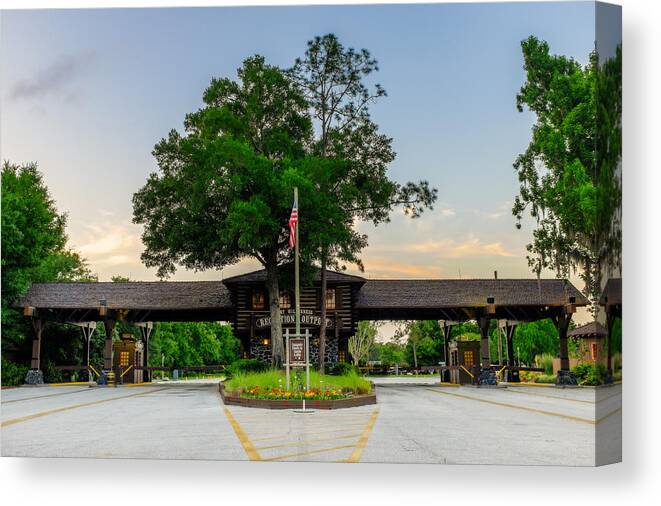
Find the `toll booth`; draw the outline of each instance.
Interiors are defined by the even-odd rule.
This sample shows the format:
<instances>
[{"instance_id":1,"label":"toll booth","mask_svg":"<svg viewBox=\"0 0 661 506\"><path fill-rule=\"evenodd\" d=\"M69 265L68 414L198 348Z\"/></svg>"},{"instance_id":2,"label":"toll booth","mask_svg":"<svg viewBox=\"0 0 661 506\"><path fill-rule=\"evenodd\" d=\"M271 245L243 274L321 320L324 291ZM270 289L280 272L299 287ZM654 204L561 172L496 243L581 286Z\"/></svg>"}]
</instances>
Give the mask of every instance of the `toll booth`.
<instances>
[{"instance_id":1,"label":"toll booth","mask_svg":"<svg viewBox=\"0 0 661 506\"><path fill-rule=\"evenodd\" d=\"M116 382L122 384L142 383L143 379L143 371L135 367L141 368L144 364L144 347L142 341L137 341L133 335L128 333L123 333L119 341L113 343L113 369L115 370Z\"/></svg>"},{"instance_id":2,"label":"toll booth","mask_svg":"<svg viewBox=\"0 0 661 506\"><path fill-rule=\"evenodd\" d=\"M480 341L468 341L456 340L449 343L449 365L459 368L450 370L450 382L456 384L470 384L474 381L470 374L476 375L477 370L479 369Z\"/></svg>"}]
</instances>

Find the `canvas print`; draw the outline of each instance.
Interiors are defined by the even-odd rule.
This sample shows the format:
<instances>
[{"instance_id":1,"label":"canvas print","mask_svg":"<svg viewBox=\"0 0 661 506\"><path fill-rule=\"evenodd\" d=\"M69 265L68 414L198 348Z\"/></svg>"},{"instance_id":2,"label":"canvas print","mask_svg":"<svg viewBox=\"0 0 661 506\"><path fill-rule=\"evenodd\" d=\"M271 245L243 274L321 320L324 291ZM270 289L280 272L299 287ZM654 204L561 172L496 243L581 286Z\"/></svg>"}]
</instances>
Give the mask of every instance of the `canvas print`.
<instances>
[{"instance_id":1,"label":"canvas print","mask_svg":"<svg viewBox=\"0 0 661 506\"><path fill-rule=\"evenodd\" d=\"M9 10L1 12L2 280L2 354L1 439L3 457L55 457L591 466L620 462L622 454L622 278L621 7L588 1L570 2L45 10Z\"/></svg>"}]
</instances>

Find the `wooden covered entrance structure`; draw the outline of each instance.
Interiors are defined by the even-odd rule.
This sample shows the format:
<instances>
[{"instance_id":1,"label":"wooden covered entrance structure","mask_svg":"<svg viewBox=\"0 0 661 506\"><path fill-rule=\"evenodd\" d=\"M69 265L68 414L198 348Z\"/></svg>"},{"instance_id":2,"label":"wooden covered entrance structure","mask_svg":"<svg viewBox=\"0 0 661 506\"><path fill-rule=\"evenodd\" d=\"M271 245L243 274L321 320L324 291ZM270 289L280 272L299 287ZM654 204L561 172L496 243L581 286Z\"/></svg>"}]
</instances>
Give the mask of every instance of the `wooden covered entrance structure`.
<instances>
[{"instance_id":1,"label":"wooden covered entrance structure","mask_svg":"<svg viewBox=\"0 0 661 506\"><path fill-rule=\"evenodd\" d=\"M567 329L576 307L588 305L588 301L569 281L558 279L369 279L337 272L328 275L329 293L320 294L318 273L302 291L302 310L309 316L306 325L313 329L318 326L317 313L321 295L333 303L326 313L330 321L329 329L337 340L337 361L347 360L346 342L361 320L440 320L446 336L446 353L452 324L473 320L477 321L481 333L478 384L495 384L496 376L489 354L489 323L494 319L504 322L505 333L510 344L515 326L519 323L551 318L559 331L561 368L557 378L560 384L575 383L570 373L567 343ZM219 281L181 282L74 283L54 283L34 284L17 304L32 321L34 329L33 352L30 380L39 381L41 338L45 322L49 320L80 325L89 322L103 322L107 337L104 352L104 369L112 368L112 332L117 322L124 321L140 326L144 343L144 355L148 358L151 321L224 321L230 323L241 342L243 356L256 356L255 341L269 346L260 331L268 327L268 310L263 304L266 298L265 274L263 270ZM281 307L291 301L284 289L280 295ZM511 344L508 348L508 365L513 368L513 354Z\"/></svg>"}]
</instances>

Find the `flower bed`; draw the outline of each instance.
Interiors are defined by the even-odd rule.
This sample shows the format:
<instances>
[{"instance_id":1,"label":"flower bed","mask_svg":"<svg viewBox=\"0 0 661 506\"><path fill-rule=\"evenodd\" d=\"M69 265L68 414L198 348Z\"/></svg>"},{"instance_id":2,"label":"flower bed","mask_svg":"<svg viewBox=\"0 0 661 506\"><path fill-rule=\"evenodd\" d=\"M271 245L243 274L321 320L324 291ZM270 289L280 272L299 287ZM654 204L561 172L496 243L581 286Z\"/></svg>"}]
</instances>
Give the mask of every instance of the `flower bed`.
<instances>
[{"instance_id":1,"label":"flower bed","mask_svg":"<svg viewBox=\"0 0 661 506\"><path fill-rule=\"evenodd\" d=\"M220 395L225 405L235 405L245 407L268 409L301 409L304 402L300 399L289 398L279 399L273 399L250 397L228 392L222 382L219 386ZM376 396L372 389L371 394L357 395L336 399L306 398L306 408L313 409L338 409L362 406L376 404Z\"/></svg>"},{"instance_id":2,"label":"flower bed","mask_svg":"<svg viewBox=\"0 0 661 506\"><path fill-rule=\"evenodd\" d=\"M354 373L342 376L321 375L314 371L310 371L310 389L303 387L304 375L299 372L292 374L290 390L284 387L286 380L283 371L272 370L259 373L239 374L220 385L220 392L225 404L229 404L276 409L301 407L304 399L307 406L322 409L330 409L376 403L372 383Z\"/></svg>"}]
</instances>

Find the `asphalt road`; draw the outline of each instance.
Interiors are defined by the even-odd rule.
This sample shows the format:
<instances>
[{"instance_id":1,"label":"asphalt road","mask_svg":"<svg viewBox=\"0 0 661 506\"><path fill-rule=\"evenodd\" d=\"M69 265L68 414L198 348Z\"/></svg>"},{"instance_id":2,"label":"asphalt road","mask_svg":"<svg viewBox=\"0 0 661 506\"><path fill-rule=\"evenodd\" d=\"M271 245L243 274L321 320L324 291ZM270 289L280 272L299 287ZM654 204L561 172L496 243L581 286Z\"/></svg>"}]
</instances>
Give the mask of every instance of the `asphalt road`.
<instances>
[{"instance_id":1,"label":"asphalt road","mask_svg":"<svg viewBox=\"0 0 661 506\"><path fill-rule=\"evenodd\" d=\"M86 386L72 386L8 389L1 392L1 439L3 456L250 460L478 464L561 465L588 466L621 460L621 386L598 389L564 389L533 387L483 388L438 386L433 379L405 379L396 382L386 378L377 380L378 405L305 414L222 405L215 383L184 383L112 388L90 388Z\"/></svg>"}]
</instances>

